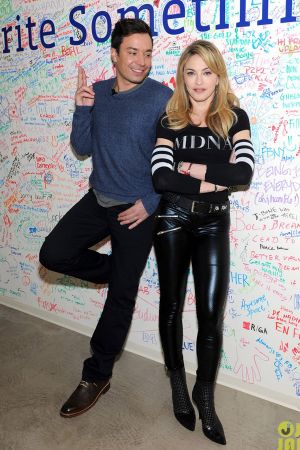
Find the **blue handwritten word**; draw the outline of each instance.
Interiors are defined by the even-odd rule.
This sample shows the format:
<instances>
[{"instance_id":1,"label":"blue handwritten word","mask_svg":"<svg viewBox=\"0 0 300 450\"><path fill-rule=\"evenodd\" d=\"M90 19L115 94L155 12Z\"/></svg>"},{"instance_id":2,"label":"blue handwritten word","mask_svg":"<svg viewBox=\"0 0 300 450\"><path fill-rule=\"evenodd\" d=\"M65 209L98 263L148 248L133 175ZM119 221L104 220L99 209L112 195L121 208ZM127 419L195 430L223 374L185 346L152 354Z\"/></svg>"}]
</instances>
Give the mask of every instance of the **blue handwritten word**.
<instances>
[{"instance_id":1,"label":"blue handwritten word","mask_svg":"<svg viewBox=\"0 0 300 450\"><path fill-rule=\"evenodd\" d=\"M300 294L295 294L294 297L294 306L295 310L299 310L300 308Z\"/></svg>"},{"instance_id":2,"label":"blue handwritten word","mask_svg":"<svg viewBox=\"0 0 300 450\"><path fill-rule=\"evenodd\" d=\"M242 273L234 272L230 272L230 281L235 284L245 286L249 286L248 276L246 274Z\"/></svg>"},{"instance_id":3,"label":"blue handwritten word","mask_svg":"<svg viewBox=\"0 0 300 450\"><path fill-rule=\"evenodd\" d=\"M264 304L267 300L265 295L261 296L248 302L246 302L243 298L241 305L241 309L247 311L247 317L251 317L251 319L253 315L266 310Z\"/></svg>"},{"instance_id":4,"label":"blue handwritten word","mask_svg":"<svg viewBox=\"0 0 300 450\"><path fill-rule=\"evenodd\" d=\"M143 342L148 343L156 344L157 342L155 333L145 332L144 330L143 334L143 338L142 336Z\"/></svg>"},{"instance_id":5,"label":"blue handwritten word","mask_svg":"<svg viewBox=\"0 0 300 450\"><path fill-rule=\"evenodd\" d=\"M184 341L182 347L183 350L194 351L195 351L195 346L194 342L188 341Z\"/></svg>"}]
</instances>

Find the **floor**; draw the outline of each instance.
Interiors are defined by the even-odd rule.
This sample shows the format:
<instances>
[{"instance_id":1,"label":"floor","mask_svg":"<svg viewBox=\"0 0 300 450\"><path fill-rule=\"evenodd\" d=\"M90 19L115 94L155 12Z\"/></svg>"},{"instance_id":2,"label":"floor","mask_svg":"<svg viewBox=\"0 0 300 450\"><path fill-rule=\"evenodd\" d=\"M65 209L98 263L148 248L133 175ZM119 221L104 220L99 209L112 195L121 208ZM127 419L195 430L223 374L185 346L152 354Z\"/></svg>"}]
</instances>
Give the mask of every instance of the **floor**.
<instances>
[{"instance_id":1,"label":"floor","mask_svg":"<svg viewBox=\"0 0 300 450\"><path fill-rule=\"evenodd\" d=\"M227 441L226 447L210 442L203 434L199 420L194 433L184 429L173 417L169 384L162 365L125 351L116 363L110 391L99 400L96 405L83 415L70 419L60 417L59 408L80 381L82 360L88 356L89 341L87 337L7 307L0 305L0 353L1 357L0 384L0 450L7 450L156 450L187 450L194 449L211 450L219 448L230 450L279 450L277 426L280 422L286 420L300 422L297 412L255 397L218 385L216 389L216 405L226 433ZM189 389L193 386L194 376L187 375Z\"/></svg>"}]
</instances>

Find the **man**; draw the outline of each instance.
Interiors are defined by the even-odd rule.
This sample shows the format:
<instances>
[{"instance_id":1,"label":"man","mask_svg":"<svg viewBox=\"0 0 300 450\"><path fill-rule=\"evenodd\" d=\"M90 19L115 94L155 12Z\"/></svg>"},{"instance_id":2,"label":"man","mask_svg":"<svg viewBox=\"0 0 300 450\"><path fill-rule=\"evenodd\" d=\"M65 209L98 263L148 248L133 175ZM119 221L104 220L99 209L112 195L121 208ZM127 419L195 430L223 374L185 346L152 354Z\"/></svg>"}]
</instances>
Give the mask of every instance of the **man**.
<instances>
[{"instance_id":1,"label":"man","mask_svg":"<svg viewBox=\"0 0 300 450\"><path fill-rule=\"evenodd\" d=\"M71 136L71 142L78 155L92 155L93 169L90 178L91 189L60 221L45 240L40 252L40 262L49 269L96 283L108 283L108 294L102 314L91 339L92 356L84 361L81 382L61 409L60 414L64 417L76 416L88 410L109 388L115 358L122 348L132 319L139 282L151 247L154 215L159 199L153 188L151 177L150 160L155 141L156 124L172 92L169 88L147 77L151 67L153 41L149 26L140 19L124 19L117 22L112 34L111 57L116 70L116 77L88 86L85 71L80 67L78 74L78 85L75 97L76 108L74 113ZM107 237L111 237L112 255L101 254L88 248Z\"/></svg>"}]
</instances>

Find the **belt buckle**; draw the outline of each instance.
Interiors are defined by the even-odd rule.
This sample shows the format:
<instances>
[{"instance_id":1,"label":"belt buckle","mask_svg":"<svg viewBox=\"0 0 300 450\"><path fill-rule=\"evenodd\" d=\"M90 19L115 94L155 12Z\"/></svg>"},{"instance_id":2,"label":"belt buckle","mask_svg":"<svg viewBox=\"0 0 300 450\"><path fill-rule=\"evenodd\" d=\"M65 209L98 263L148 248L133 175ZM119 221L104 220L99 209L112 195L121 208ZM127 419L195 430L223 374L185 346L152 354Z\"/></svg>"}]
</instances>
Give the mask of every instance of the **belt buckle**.
<instances>
[{"instance_id":1,"label":"belt buckle","mask_svg":"<svg viewBox=\"0 0 300 450\"><path fill-rule=\"evenodd\" d=\"M192 204L191 208L191 212L194 213L195 212L194 209L195 204L199 202L195 201L193 201Z\"/></svg>"}]
</instances>

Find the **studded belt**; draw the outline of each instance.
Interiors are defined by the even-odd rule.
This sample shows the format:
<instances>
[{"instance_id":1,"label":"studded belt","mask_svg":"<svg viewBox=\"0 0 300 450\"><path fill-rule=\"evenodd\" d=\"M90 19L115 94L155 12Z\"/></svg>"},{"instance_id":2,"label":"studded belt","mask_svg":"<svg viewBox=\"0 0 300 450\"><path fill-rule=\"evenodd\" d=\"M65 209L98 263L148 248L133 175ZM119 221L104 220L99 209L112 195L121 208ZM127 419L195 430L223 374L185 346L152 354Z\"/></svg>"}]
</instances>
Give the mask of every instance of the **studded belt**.
<instances>
[{"instance_id":1,"label":"studded belt","mask_svg":"<svg viewBox=\"0 0 300 450\"><path fill-rule=\"evenodd\" d=\"M227 212L229 209L229 201L222 203L212 203L195 201L181 195L177 195L172 193L166 193L165 193L162 198L178 206L187 210L192 213L204 214L221 213Z\"/></svg>"}]
</instances>

